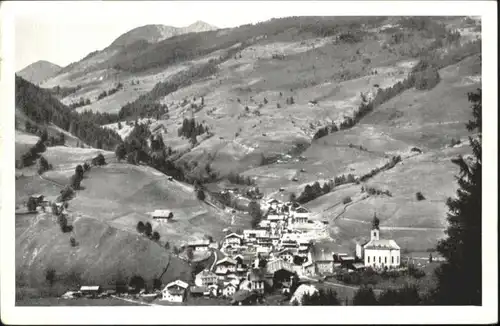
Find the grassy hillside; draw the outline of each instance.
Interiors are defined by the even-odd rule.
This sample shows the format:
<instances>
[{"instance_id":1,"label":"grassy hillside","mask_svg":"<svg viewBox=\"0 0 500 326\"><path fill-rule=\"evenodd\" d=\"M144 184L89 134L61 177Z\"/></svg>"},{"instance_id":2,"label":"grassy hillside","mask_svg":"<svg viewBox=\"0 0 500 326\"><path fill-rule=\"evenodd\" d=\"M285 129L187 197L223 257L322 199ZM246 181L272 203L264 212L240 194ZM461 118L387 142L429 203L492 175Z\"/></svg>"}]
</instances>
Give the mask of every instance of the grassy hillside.
<instances>
[{"instance_id":1,"label":"grassy hillside","mask_svg":"<svg viewBox=\"0 0 500 326\"><path fill-rule=\"evenodd\" d=\"M159 278L168 264L168 271L163 274L162 281L165 283L177 278L190 279L190 267L183 261L170 255L166 250L159 245L139 235L114 228L93 218L71 216L69 222L73 227L73 232L66 234L62 233L55 219L51 214L37 216L31 224L16 240L16 277L17 285L22 288L34 288L42 286L46 283L45 276L46 269L53 268L56 273L56 283L75 286L79 284L98 284L104 286L112 286L117 278L127 279L134 275L139 275L149 282L154 278ZM70 237L74 237L78 243L76 247L70 246Z\"/></svg>"}]
</instances>

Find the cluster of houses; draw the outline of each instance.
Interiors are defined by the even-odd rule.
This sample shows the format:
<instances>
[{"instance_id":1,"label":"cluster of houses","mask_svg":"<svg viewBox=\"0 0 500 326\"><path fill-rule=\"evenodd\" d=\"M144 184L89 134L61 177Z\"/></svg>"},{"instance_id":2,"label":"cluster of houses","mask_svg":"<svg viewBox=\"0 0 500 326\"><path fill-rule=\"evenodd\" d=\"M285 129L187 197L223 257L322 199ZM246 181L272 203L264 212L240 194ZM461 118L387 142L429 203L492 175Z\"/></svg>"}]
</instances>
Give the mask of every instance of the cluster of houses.
<instances>
[{"instance_id":1,"label":"cluster of houses","mask_svg":"<svg viewBox=\"0 0 500 326\"><path fill-rule=\"evenodd\" d=\"M297 288L300 277L324 276L331 275L338 269L359 270L369 266L375 269L396 268L400 266L400 247L392 240L380 239L379 219L374 216L369 240L357 243L355 255L350 255L317 247L310 237L310 225L318 222L312 221L310 211L296 203L288 202L284 203L273 199L264 203L264 218L255 229L244 230L240 233L228 233L218 245L210 240L200 240L186 245L194 251L204 252L213 248L219 249L225 255L212 266L199 272L195 277L194 284L189 284L183 280L178 279L165 285L161 291L160 300L172 302L184 302L188 296L217 297L232 299L233 304L244 304L262 296L269 289L278 290L285 294L289 294L296 289L307 290L304 286ZM174 216L170 211L157 210L151 214L155 219L168 220ZM291 298L297 301L297 294Z\"/></svg>"},{"instance_id":2,"label":"cluster of houses","mask_svg":"<svg viewBox=\"0 0 500 326\"><path fill-rule=\"evenodd\" d=\"M226 256L215 263L213 270L203 270L196 277L193 286L181 281L176 281L166 285L162 293L162 299L175 302L183 302L189 292L191 296L207 296L233 298L233 302L241 304L256 294L263 294L267 288L281 289L284 293L288 293L299 277L321 275L331 275L338 269L359 270L369 266L375 269L400 267L400 247L392 240L380 239L379 222L375 215L369 240L357 244L355 256L316 247L308 235L307 226L316 222L311 220L311 212L297 203L287 202L283 203L274 198L264 203L265 217L255 229L243 230L241 234L235 232L226 235L220 244L220 249ZM207 240L187 244L195 251L208 251L212 244Z\"/></svg>"}]
</instances>

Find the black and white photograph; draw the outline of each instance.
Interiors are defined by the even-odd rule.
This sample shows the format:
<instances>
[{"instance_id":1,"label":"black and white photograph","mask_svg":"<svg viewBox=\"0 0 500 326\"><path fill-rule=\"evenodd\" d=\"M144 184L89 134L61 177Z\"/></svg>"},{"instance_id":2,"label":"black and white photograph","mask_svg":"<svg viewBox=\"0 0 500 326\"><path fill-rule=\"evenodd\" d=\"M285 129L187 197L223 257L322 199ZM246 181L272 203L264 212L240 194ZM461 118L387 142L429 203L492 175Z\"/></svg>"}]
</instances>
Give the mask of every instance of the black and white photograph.
<instances>
[{"instance_id":1,"label":"black and white photograph","mask_svg":"<svg viewBox=\"0 0 500 326\"><path fill-rule=\"evenodd\" d=\"M24 2L10 1L1 3L1 140L2 322L7 324L138 323L394 323L498 323L497 208L497 4L492 1L256 1L56 1Z\"/></svg>"}]
</instances>

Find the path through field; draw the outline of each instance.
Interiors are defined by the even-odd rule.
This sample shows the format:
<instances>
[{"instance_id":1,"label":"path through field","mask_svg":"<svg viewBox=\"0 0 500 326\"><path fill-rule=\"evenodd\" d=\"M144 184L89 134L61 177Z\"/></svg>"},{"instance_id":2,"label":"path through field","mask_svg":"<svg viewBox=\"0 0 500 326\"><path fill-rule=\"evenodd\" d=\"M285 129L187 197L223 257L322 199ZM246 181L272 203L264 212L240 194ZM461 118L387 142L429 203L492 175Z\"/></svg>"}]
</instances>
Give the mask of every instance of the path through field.
<instances>
[{"instance_id":1,"label":"path through field","mask_svg":"<svg viewBox=\"0 0 500 326\"><path fill-rule=\"evenodd\" d=\"M111 296L111 297L124 301L125 301L138 304L150 306L162 306L152 303L148 303L136 300L129 299L116 296L112 295Z\"/></svg>"}]
</instances>

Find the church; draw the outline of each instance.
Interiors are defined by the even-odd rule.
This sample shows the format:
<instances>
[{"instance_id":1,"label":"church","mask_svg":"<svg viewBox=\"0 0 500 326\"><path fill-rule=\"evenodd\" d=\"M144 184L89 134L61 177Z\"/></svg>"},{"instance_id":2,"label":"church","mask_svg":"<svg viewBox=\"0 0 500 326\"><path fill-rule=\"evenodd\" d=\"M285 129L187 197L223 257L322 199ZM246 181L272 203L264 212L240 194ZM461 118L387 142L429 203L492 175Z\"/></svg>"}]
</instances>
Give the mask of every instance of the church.
<instances>
[{"instance_id":1,"label":"church","mask_svg":"<svg viewBox=\"0 0 500 326\"><path fill-rule=\"evenodd\" d=\"M362 259L366 267L379 268L395 268L400 266L400 248L394 240L380 239L379 219L375 215L372 224L372 228L370 232L370 241L366 242L362 244L358 243L356 245L356 256L360 259Z\"/></svg>"}]
</instances>

